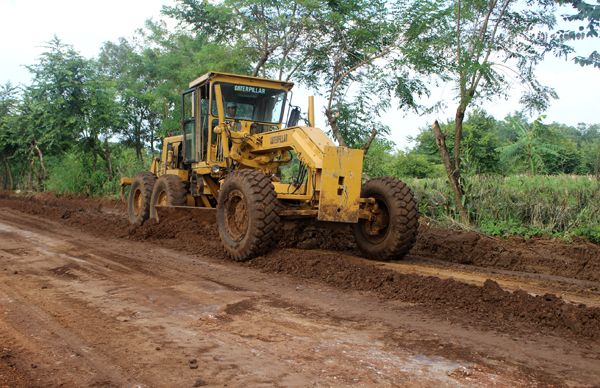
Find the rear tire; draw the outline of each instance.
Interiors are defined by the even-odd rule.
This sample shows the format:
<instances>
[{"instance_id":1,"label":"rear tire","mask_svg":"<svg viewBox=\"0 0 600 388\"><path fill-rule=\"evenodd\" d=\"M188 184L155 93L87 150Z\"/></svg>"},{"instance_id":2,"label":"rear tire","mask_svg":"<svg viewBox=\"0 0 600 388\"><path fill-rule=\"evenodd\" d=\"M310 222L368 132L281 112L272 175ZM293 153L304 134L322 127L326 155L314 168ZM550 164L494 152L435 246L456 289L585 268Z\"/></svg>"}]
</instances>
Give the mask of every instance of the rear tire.
<instances>
[{"instance_id":1,"label":"rear tire","mask_svg":"<svg viewBox=\"0 0 600 388\"><path fill-rule=\"evenodd\" d=\"M220 190L217 207L217 222L220 237L226 251L231 258L237 261L244 261L267 252L274 246L277 241L276 235L280 223L280 219L277 213L277 199L273 184L269 178L257 170L244 169L233 172L227 176Z\"/></svg>"},{"instance_id":2,"label":"rear tire","mask_svg":"<svg viewBox=\"0 0 600 388\"><path fill-rule=\"evenodd\" d=\"M184 206L186 202L187 191L183 182L177 175L170 174L166 174L159 177L154 186L151 197L150 218L159 221L158 213L155 206L159 205L164 206Z\"/></svg>"},{"instance_id":3,"label":"rear tire","mask_svg":"<svg viewBox=\"0 0 600 388\"><path fill-rule=\"evenodd\" d=\"M130 224L138 225L142 225L149 217L151 197L154 185L156 181L156 176L149 172L142 172L135 177L132 183L128 199L128 216Z\"/></svg>"},{"instance_id":4,"label":"rear tire","mask_svg":"<svg viewBox=\"0 0 600 388\"><path fill-rule=\"evenodd\" d=\"M361 219L354 227L356 242L363 254L370 258L382 260L400 259L408 253L416 241L418 226L418 213L416 201L411 190L404 182L392 177L384 177L370 180L364 185L361 194L362 198L375 198L380 211L375 220L369 220Z\"/></svg>"}]
</instances>

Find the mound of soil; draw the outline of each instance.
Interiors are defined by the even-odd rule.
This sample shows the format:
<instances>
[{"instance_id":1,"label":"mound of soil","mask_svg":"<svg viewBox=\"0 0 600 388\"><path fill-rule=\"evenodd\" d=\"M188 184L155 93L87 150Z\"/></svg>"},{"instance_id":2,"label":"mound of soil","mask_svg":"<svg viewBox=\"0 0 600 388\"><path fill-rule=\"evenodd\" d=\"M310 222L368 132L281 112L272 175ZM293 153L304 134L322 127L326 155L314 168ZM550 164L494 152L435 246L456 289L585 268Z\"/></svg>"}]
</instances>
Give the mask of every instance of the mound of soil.
<instances>
[{"instance_id":1,"label":"mound of soil","mask_svg":"<svg viewBox=\"0 0 600 388\"><path fill-rule=\"evenodd\" d=\"M200 223L191 216L181 216L176 218L162 219L160 223L148 221L139 227L129 226L127 232L127 238L140 241L160 241L160 244L176 249L180 249L192 253L202 255L224 260L228 259L220 240L216 225L210 224Z\"/></svg>"},{"instance_id":2,"label":"mound of soil","mask_svg":"<svg viewBox=\"0 0 600 388\"><path fill-rule=\"evenodd\" d=\"M469 265L551 275L591 281L600 281L600 245L581 239L570 242L561 241L556 239L526 239L514 237L504 239L490 237L471 231L452 230L434 227L421 223L417 241L410 253L412 255ZM332 224L306 221L297 221L283 226L279 247L334 250L359 255L350 226L336 226Z\"/></svg>"},{"instance_id":3,"label":"mound of soil","mask_svg":"<svg viewBox=\"0 0 600 388\"><path fill-rule=\"evenodd\" d=\"M592 281L600 281L600 246L584 240L576 240L570 243L553 239L526 239L515 237L504 239L485 236L475 232L450 230L424 226L422 224L416 244L410 254L439 259L457 263L535 273L540 273Z\"/></svg>"},{"instance_id":4,"label":"mound of soil","mask_svg":"<svg viewBox=\"0 0 600 388\"><path fill-rule=\"evenodd\" d=\"M251 266L272 272L284 273L308 279L316 279L340 288L363 291L372 291L385 298L417 304L430 311L443 311L463 321L502 331L511 332L518 328L536 327L543 332L565 336L581 336L598 340L600 336L600 309L566 303L554 295L533 296L520 289L514 292L504 291L495 281L487 280L482 287L447 279L409 274L401 274L391 270L369 265L355 263L336 253L317 251L310 252L292 249L285 249L250 261Z\"/></svg>"}]
</instances>

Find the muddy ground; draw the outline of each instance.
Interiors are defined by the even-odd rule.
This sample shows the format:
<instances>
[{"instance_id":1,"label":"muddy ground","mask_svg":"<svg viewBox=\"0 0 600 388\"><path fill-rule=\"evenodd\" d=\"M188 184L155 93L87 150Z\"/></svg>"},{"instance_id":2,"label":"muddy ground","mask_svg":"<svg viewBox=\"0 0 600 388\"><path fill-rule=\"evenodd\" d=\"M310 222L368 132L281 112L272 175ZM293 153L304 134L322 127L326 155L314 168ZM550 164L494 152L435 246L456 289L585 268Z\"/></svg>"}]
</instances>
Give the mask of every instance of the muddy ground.
<instances>
[{"instance_id":1,"label":"muddy ground","mask_svg":"<svg viewBox=\"0 0 600 388\"><path fill-rule=\"evenodd\" d=\"M133 228L127 222L123 205L116 201L47 195L23 196L0 194L0 386L207 386L295 386L496 385L500 386L535 385L600 385L600 246L584 241L531 240L490 238L476 233L441 229L422 223L417 243L409 256L398 262L374 262L359 257L349 229L297 222L283 225L278 249L246 263L233 263L225 257L214 225L186 216Z\"/></svg>"}]
</instances>

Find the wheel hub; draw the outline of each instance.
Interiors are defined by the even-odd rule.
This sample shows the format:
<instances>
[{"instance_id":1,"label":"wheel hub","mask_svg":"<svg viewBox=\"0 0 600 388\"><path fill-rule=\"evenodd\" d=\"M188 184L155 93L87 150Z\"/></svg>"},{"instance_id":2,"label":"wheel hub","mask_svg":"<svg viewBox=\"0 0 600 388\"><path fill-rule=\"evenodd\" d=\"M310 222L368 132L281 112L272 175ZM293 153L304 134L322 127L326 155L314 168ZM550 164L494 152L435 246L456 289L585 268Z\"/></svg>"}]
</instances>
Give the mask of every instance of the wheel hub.
<instances>
[{"instance_id":1,"label":"wheel hub","mask_svg":"<svg viewBox=\"0 0 600 388\"><path fill-rule=\"evenodd\" d=\"M248 214L246 200L241 191L237 190L233 190L228 196L224 205L225 209L225 224L228 233L232 240L236 241L240 241L245 237L248 227Z\"/></svg>"},{"instance_id":2,"label":"wheel hub","mask_svg":"<svg viewBox=\"0 0 600 388\"><path fill-rule=\"evenodd\" d=\"M372 210L372 215L370 220L364 222L363 229L366 235L372 237L376 239L384 236L387 231L388 226L390 221L389 214L387 208L384 204L379 201L378 200Z\"/></svg>"},{"instance_id":3,"label":"wheel hub","mask_svg":"<svg viewBox=\"0 0 600 388\"><path fill-rule=\"evenodd\" d=\"M134 193L134 198L133 202L134 212L137 215L135 216L139 215L143 205L142 203L143 201L142 191L138 188Z\"/></svg>"},{"instance_id":4,"label":"wheel hub","mask_svg":"<svg viewBox=\"0 0 600 388\"><path fill-rule=\"evenodd\" d=\"M168 197L166 192L164 191L163 191L159 194L156 205L161 206L168 206Z\"/></svg>"}]
</instances>

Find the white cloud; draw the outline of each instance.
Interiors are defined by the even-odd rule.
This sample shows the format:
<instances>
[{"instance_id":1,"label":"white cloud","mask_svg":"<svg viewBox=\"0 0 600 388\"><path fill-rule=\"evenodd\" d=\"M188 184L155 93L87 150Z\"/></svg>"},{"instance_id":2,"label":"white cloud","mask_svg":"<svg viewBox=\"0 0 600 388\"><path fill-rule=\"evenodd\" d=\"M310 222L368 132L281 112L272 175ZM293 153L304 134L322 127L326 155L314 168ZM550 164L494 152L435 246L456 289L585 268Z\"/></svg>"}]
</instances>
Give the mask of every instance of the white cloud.
<instances>
[{"instance_id":1,"label":"white cloud","mask_svg":"<svg viewBox=\"0 0 600 388\"><path fill-rule=\"evenodd\" d=\"M102 1L68 0L54 0L50 1L36 0L1 0L0 5L0 52L2 56L0 63L0 82L26 83L30 80L28 72L22 66L34 63L43 50L43 45L55 35L65 42L74 46L76 50L86 57L94 57L104 42L132 35L135 29L143 27L145 19L159 16L162 5L169 2L165 0L106 0Z\"/></svg>"}]
</instances>

